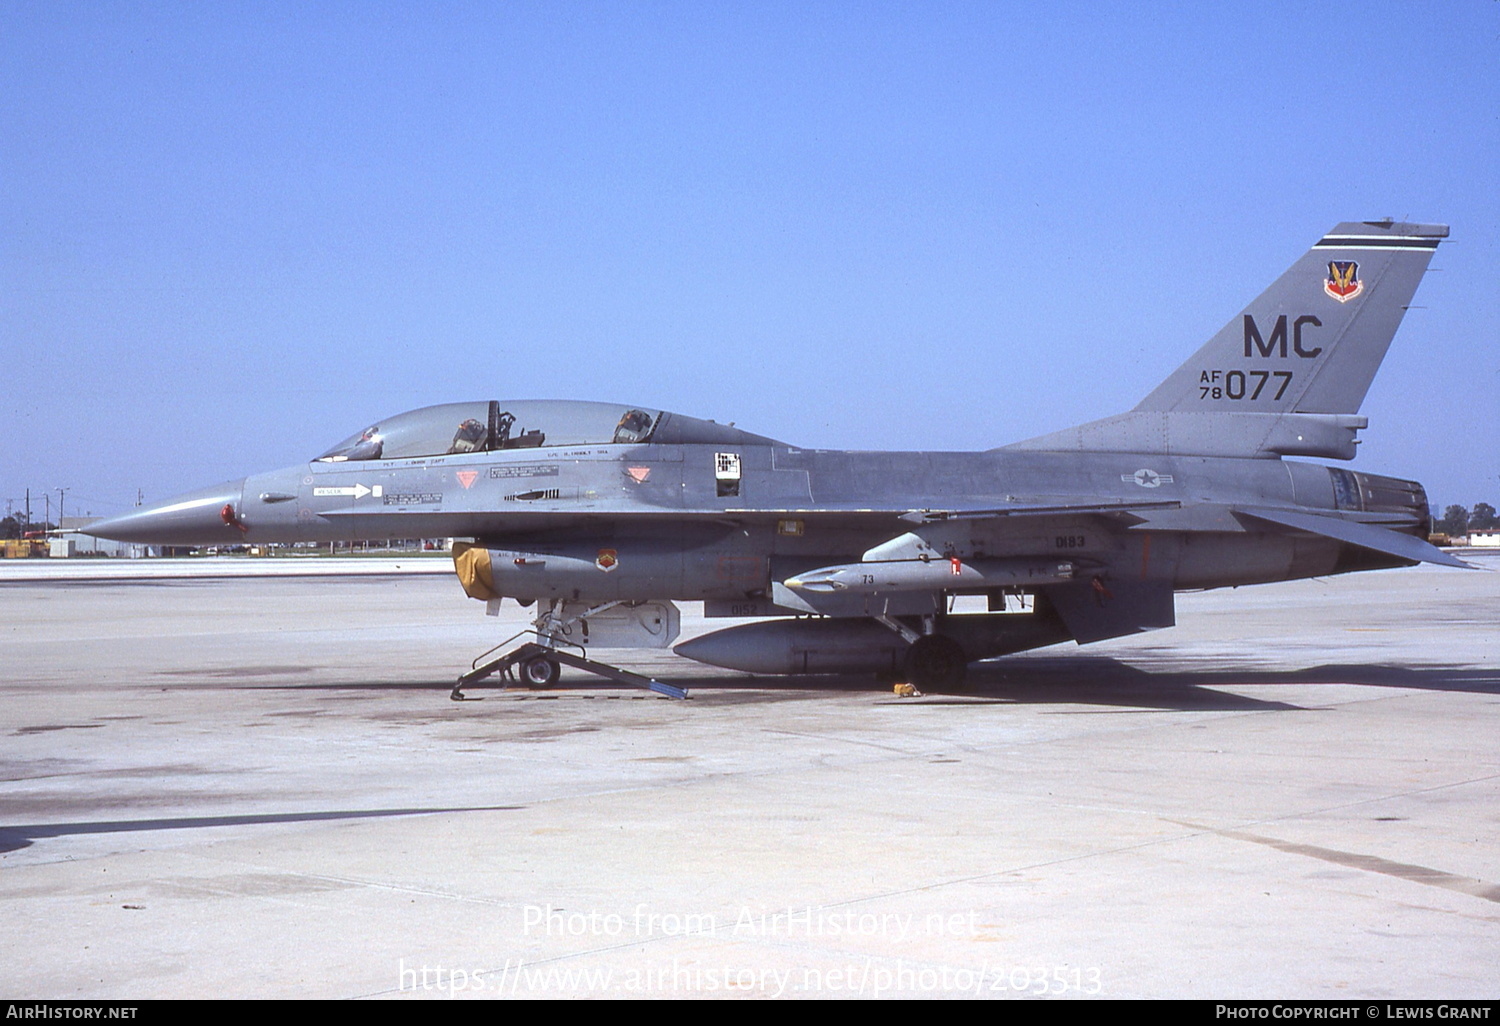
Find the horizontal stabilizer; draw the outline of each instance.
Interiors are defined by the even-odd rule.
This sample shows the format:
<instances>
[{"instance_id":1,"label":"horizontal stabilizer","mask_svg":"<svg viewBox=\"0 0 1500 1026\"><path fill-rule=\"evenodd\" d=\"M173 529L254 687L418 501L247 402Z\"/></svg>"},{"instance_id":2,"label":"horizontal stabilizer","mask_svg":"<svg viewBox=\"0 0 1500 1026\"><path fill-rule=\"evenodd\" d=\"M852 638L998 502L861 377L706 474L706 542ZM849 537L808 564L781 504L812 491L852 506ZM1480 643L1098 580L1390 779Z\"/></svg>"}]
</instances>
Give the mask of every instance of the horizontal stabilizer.
<instances>
[{"instance_id":1,"label":"horizontal stabilizer","mask_svg":"<svg viewBox=\"0 0 1500 1026\"><path fill-rule=\"evenodd\" d=\"M1415 562L1423 562L1468 569L1477 568L1443 551L1421 538L1370 524L1321 515L1266 508L1235 508L1237 514L1322 536Z\"/></svg>"}]
</instances>

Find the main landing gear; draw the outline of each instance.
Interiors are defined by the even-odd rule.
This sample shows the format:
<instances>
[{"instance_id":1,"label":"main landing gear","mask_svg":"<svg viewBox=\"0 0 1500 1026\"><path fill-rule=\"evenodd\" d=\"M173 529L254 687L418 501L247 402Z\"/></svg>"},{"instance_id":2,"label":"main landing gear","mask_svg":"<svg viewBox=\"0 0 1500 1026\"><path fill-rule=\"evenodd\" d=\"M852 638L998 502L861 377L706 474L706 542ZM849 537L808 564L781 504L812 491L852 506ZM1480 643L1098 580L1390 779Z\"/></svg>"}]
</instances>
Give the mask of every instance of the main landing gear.
<instances>
[{"instance_id":1,"label":"main landing gear","mask_svg":"<svg viewBox=\"0 0 1500 1026\"><path fill-rule=\"evenodd\" d=\"M952 639L941 633L921 636L906 653L903 666L908 681L920 688L934 690L953 689L961 686L966 675L968 661L960 645Z\"/></svg>"},{"instance_id":2,"label":"main landing gear","mask_svg":"<svg viewBox=\"0 0 1500 1026\"><path fill-rule=\"evenodd\" d=\"M563 603L555 600L549 609L539 615L533 627L516 635L475 659L469 672L460 676L450 695L453 701L464 701L463 689L495 674L533 688L548 688L558 681L562 665L567 665L628 686L644 688L672 698L686 699L687 690L638 674L587 658L583 647L564 639L565 632L576 622L617 604L608 603L563 620L559 614ZM486 662L487 656L527 633L535 634L538 640L524 642L516 648ZM578 654L558 649L559 642L578 648Z\"/></svg>"},{"instance_id":3,"label":"main landing gear","mask_svg":"<svg viewBox=\"0 0 1500 1026\"><path fill-rule=\"evenodd\" d=\"M918 631L906 623L891 616L875 616L878 622L905 638L911 644L903 660L903 671L908 682L921 689L950 690L960 688L966 675L968 659L960 644L950 637L938 632L939 626L936 616L921 617L922 631Z\"/></svg>"}]
</instances>

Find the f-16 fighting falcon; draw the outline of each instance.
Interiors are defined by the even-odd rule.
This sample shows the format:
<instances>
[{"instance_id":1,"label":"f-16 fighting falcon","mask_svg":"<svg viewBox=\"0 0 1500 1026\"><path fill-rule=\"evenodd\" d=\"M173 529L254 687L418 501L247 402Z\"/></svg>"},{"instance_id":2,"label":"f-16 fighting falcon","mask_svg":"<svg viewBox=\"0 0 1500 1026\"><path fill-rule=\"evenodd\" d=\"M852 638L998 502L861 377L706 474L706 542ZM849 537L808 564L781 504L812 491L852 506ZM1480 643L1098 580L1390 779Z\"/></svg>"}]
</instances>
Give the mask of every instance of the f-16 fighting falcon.
<instances>
[{"instance_id":1,"label":"f-16 fighting falcon","mask_svg":"<svg viewBox=\"0 0 1500 1026\"><path fill-rule=\"evenodd\" d=\"M643 406L581 401L484 400L427 407L374 422L305 463L205 488L98 523L91 532L116 540L176 545L452 537L456 573L467 594L497 611L503 598L535 607L531 640L462 676L453 693L495 671L516 671L532 687L553 683L563 663L679 696L681 689L592 660L589 647L669 647L679 634L677 600L702 601L706 617L760 618L676 645L683 657L757 674L876 672L934 690L959 685L970 662L1071 640L1083 644L1174 625L1174 593L1426 563L1466 565L1428 543L1429 505L1422 485L1288 458L1352 459L1366 419L1357 412L1446 227L1386 221L1341 223L1129 412L981 452L876 452L809 449L721 424ZM954 613L952 598L986 595L988 613Z\"/></svg>"}]
</instances>

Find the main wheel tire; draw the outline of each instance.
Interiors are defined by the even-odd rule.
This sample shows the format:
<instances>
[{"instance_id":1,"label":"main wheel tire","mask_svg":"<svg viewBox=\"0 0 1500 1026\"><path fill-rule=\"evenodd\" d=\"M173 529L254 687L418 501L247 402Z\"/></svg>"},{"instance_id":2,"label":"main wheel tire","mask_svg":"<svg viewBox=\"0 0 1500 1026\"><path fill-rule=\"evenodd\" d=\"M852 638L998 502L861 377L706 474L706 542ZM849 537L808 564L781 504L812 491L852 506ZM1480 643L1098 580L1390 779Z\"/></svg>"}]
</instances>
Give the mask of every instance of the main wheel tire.
<instances>
[{"instance_id":1,"label":"main wheel tire","mask_svg":"<svg viewBox=\"0 0 1500 1026\"><path fill-rule=\"evenodd\" d=\"M904 667L908 681L921 689L951 689L959 687L963 682L967 668L967 657L958 643L945 635L934 634L921 637L911 646L905 656Z\"/></svg>"},{"instance_id":2,"label":"main wheel tire","mask_svg":"<svg viewBox=\"0 0 1500 1026\"><path fill-rule=\"evenodd\" d=\"M556 683L560 676L560 664L553 658L543 655L537 655L526 660L520 667L522 681L528 686L536 688L546 688Z\"/></svg>"}]
</instances>

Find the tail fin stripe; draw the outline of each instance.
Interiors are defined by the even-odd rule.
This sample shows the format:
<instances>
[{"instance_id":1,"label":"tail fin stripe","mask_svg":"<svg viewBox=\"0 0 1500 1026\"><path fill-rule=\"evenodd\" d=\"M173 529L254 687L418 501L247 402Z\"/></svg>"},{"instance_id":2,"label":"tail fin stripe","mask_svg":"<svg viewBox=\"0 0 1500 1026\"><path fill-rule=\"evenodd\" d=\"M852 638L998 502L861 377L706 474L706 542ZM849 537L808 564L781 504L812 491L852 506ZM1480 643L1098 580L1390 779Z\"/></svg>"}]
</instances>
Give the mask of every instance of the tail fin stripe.
<instances>
[{"instance_id":1,"label":"tail fin stripe","mask_svg":"<svg viewBox=\"0 0 1500 1026\"><path fill-rule=\"evenodd\" d=\"M1314 248L1332 248L1398 250L1435 250L1441 240L1433 239L1400 238L1380 239L1365 237L1344 237L1334 238L1325 238L1314 244Z\"/></svg>"}]
</instances>

